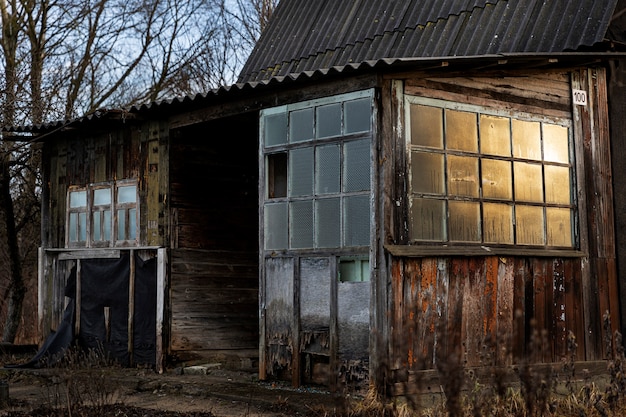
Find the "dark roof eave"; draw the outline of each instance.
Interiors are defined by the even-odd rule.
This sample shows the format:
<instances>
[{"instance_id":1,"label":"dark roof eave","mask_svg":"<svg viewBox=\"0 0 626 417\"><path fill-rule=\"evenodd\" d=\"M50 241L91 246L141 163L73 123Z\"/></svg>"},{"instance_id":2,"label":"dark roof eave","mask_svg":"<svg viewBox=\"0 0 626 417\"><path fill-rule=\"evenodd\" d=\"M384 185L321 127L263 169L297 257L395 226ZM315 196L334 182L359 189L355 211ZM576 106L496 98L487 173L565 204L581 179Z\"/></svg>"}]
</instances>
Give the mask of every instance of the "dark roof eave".
<instances>
[{"instance_id":1,"label":"dark roof eave","mask_svg":"<svg viewBox=\"0 0 626 417\"><path fill-rule=\"evenodd\" d=\"M387 58L357 63L351 63L346 65L273 77L262 81L254 81L226 86L211 90L206 93L186 96L134 106L127 109L102 110L93 114L70 120L60 121L34 126L11 126L2 129L3 135L12 139L25 137L25 141L38 141L52 134L98 121L113 119L123 121L129 118L135 118L144 113L172 111L176 112L217 104L227 99L235 99L240 96L254 92L269 91L288 85L297 84L328 78L371 72L371 71L387 73L402 71L451 70L469 70L525 68L539 68L560 67L601 64L613 60L626 58L626 52L560 52L558 53L508 53L492 55L432 57L397 58Z\"/></svg>"}]
</instances>

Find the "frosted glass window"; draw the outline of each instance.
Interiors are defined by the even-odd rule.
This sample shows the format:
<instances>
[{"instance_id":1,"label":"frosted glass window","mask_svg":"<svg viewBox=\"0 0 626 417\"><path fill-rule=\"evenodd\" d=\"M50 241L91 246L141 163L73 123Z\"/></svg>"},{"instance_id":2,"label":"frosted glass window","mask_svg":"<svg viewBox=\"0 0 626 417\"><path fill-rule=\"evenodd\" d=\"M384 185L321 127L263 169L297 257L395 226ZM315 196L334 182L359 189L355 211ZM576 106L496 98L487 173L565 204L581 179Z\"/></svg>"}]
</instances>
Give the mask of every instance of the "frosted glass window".
<instances>
[{"instance_id":1,"label":"frosted glass window","mask_svg":"<svg viewBox=\"0 0 626 417\"><path fill-rule=\"evenodd\" d=\"M290 219L291 241L291 248L313 248L313 202L309 200L305 201L298 201L290 203Z\"/></svg>"},{"instance_id":2,"label":"frosted glass window","mask_svg":"<svg viewBox=\"0 0 626 417\"><path fill-rule=\"evenodd\" d=\"M370 140L362 140L346 142L344 146L344 192L352 192L369 190L370 186L370 166L371 162L370 155Z\"/></svg>"},{"instance_id":3,"label":"frosted glass window","mask_svg":"<svg viewBox=\"0 0 626 417\"><path fill-rule=\"evenodd\" d=\"M368 246L370 243L370 200L369 196L356 195L343 198L345 207L344 214L344 220L345 226L344 231L344 246Z\"/></svg>"},{"instance_id":4,"label":"frosted glass window","mask_svg":"<svg viewBox=\"0 0 626 417\"><path fill-rule=\"evenodd\" d=\"M318 138L332 137L341 135L342 129L342 103L336 103L318 107L317 111L316 130Z\"/></svg>"},{"instance_id":5,"label":"frosted glass window","mask_svg":"<svg viewBox=\"0 0 626 417\"><path fill-rule=\"evenodd\" d=\"M345 121L345 134L351 134L361 132L367 132L371 130L372 106L370 98L358 99L360 100L347 101L344 103Z\"/></svg>"},{"instance_id":6,"label":"frosted glass window","mask_svg":"<svg viewBox=\"0 0 626 417\"><path fill-rule=\"evenodd\" d=\"M513 153L514 157L523 159L542 160L541 147L541 127L539 122L532 122L513 119L511 123L512 129Z\"/></svg>"},{"instance_id":7,"label":"frosted glass window","mask_svg":"<svg viewBox=\"0 0 626 417\"><path fill-rule=\"evenodd\" d=\"M117 222L118 226L117 233L117 239L120 240L127 240L126 225L126 210L117 210Z\"/></svg>"},{"instance_id":8,"label":"frosted glass window","mask_svg":"<svg viewBox=\"0 0 626 417\"><path fill-rule=\"evenodd\" d=\"M84 212L80 212L82 213L78 213L78 240L81 241L86 241L87 239L87 214Z\"/></svg>"},{"instance_id":9,"label":"frosted glass window","mask_svg":"<svg viewBox=\"0 0 626 417\"><path fill-rule=\"evenodd\" d=\"M448 202L449 214L449 225L448 232L450 241L467 242L481 242L480 211L480 204L476 202L454 201Z\"/></svg>"},{"instance_id":10,"label":"frosted glass window","mask_svg":"<svg viewBox=\"0 0 626 417\"><path fill-rule=\"evenodd\" d=\"M518 201L543 203L543 190L542 169L542 165L520 162L514 162L514 181L515 199Z\"/></svg>"},{"instance_id":11,"label":"frosted glass window","mask_svg":"<svg viewBox=\"0 0 626 417\"><path fill-rule=\"evenodd\" d=\"M446 140L446 145L447 149L474 152L478 152L478 136L477 117L475 113L451 110L445 110Z\"/></svg>"},{"instance_id":12,"label":"frosted glass window","mask_svg":"<svg viewBox=\"0 0 626 417\"><path fill-rule=\"evenodd\" d=\"M284 113L280 113L267 116L264 119L264 140L265 146L272 146L286 144L287 142L287 130L288 132L287 112Z\"/></svg>"},{"instance_id":13,"label":"frosted glass window","mask_svg":"<svg viewBox=\"0 0 626 417\"><path fill-rule=\"evenodd\" d=\"M443 111L439 108L421 105L411 105L411 144L441 149L443 148L443 122L442 117Z\"/></svg>"},{"instance_id":14,"label":"frosted glass window","mask_svg":"<svg viewBox=\"0 0 626 417\"><path fill-rule=\"evenodd\" d=\"M548 246L563 247L570 247L573 245L572 234L572 213L570 209L562 208L556 208L548 207L546 210L546 222L548 226L547 235L547 242Z\"/></svg>"},{"instance_id":15,"label":"frosted glass window","mask_svg":"<svg viewBox=\"0 0 626 417\"><path fill-rule=\"evenodd\" d=\"M544 168L545 174L545 191L546 195L545 199L547 203L561 204L566 205L570 204L571 200L571 187L569 175L569 168L567 167L546 165Z\"/></svg>"},{"instance_id":16,"label":"frosted glass window","mask_svg":"<svg viewBox=\"0 0 626 417\"><path fill-rule=\"evenodd\" d=\"M411 232L412 237L419 240L434 241L440 241L445 240L446 236L445 221L446 216L445 201L432 199L422 199L418 198L413 200L411 210L412 223Z\"/></svg>"},{"instance_id":17,"label":"frosted glass window","mask_svg":"<svg viewBox=\"0 0 626 417\"><path fill-rule=\"evenodd\" d=\"M543 127L544 155L544 160L550 162L565 163L569 163L569 151L568 128L561 126L548 124L544 124Z\"/></svg>"},{"instance_id":18,"label":"frosted glass window","mask_svg":"<svg viewBox=\"0 0 626 417\"><path fill-rule=\"evenodd\" d=\"M73 191L75 192L70 192L70 208L86 207L87 205L87 192L85 191Z\"/></svg>"},{"instance_id":19,"label":"frosted glass window","mask_svg":"<svg viewBox=\"0 0 626 417\"><path fill-rule=\"evenodd\" d=\"M112 240L111 239L111 229L112 225L111 218L111 211L109 210L105 210L101 213L103 213L103 240L108 241Z\"/></svg>"},{"instance_id":20,"label":"frosted glass window","mask_svg":"<svg viewBox=\"0 0 626 417\"><path fill-rule=\"evenodd\" d=\"M545 245L544 226L544 211L543 207L516 205L516 243L523 245Z\"/></svg>"},{"instance_id":21,"label":"frosted glass window","mask_svg":"<svg viewBox=\"0 0 626 417\"><path fill-rule=\"evenodd\" d=\"M486 154L502 156L511 156L510 118L487 115L480 115L480 149L482 153Z\"/></svg>"},{"instance_id":22,"label":"frosted glass window","mask_svg":"<svg viewBox=\"0 0 626 417\"><path fill-rule=\"evenodd\" d=\"M76 242L78 239L78 213L70 213L69 216L69 232L68 230L69 237L69 241L72 242Z\"/></svg>"},{"instance_id":23,"label":"frosted glass window","mask_svg":"<svg viewBox=\"0 0 626 417\"><path fill-rule=\"evenodd\" d=\"M137 236L136 235L137 226L136 222L137 218L137 213L136 209L133 208L128 210L128 214L129 218L128 223L128 235L127 239L130 240L135 240Z\"/></svg>"},{"instance_id":24,"label":"frosted glass window","mask_svg":"<svg viewBox=\"0 0 626 417\"><path fill-rule=\"evenodd\" d=\"M311 108L290 112L290 142L299 142L309 140L313 138L314 124L314 119L313 117L314 113L312 108Z\"/></svg>"},{"instance_id":25,"label":"frosted glass window","mask_svg":"<svg viewBox=\"0 0 626 417\"><path fill-rule=\"evenodd\" d=\"M311 196L313 193L313 177L314 173L313 168L313 148L309 147L291 150L289 157L290 172L289 176L290 180L290 196Z\"/></svg>"},{"instance_id":26,"label":"frosted glass window","mask_svg":"<svg viewBox=\"0 0 626 417\"><path fill-rule=\"evenodd\" d=\"M316 182L316 194L323 194L336 193L340 192L341 174L341 149L339 144L332 144L330 145L321 146L316 148L316 173L317 177Z\"/></svg>"},{"instance_id":27,"label":"frosted glass window","mask_svg":"<svg viewBox=\"0 0 626 417\"><path fill-rule=\"evenodd\" d=\"M411 157L412 185L413 192L418 193L443 194L445 190L444 157L442 154L423 152L413 152Z\"/></svg>"},{"instance_id":28,"label":"frosted glass window","mask_svg":"<svg viewBox=\"0 0 626 417\"><path fill-rule=\"evenodd\" d=\"M287 222L288 218L287 207L287 203L281 202L282 203L266 204L265 206L264 227L265 247L268 249L286 249L288 246L288 226Z\"/></svg>"},{"instance_id":29,"label":"frosted glass window","mask_svg":"<svg viewBox=\"0 0 626 417\"><path fill-rule=\"evenodd\" d=\"M487 198L508 200L512 199L512 177L511 162L507 161L483 158L482 161L482 179L483 197Z\"/></svg>"},{"instance_id":30,"label":"frosted glass window","mask_svg":"<svg viewBox=\"0 0 626 417\"><path fill-rule=\"evenodd\" d=\"M483 241L486 243L495 243L512 244L514 243L513 232L513 213L512 206L507 204L491 203L483 203Z\"/></svg>"},{"instance_id":31,"label":"frosted glass window","mask_svg":"<svg viewBox=\"0 0 626 417\"><path fill-rule=\"evenodd\" d=\"M93 204L96 205L107 205L111 204L111 190L108 188L104 189L95 189L93 195L94 195L94 199Z\"/></svg>"},{"instance_id":32,"label":"frosted glass window","mask_svg":"<svg viewBox=\"0 0 626 417\"><path fill-rule=\"evenodd\" d=\"M137 199L136 190L136 185L131 185L129 186L122 186L118 187L118 197L117 202L118 204L131 203L135 203Z\"/></svg>"},{"instance_id":33,"label":"frosted glass window","mask_svg":"<svg viewBox=\"0 0 626 417\"><path fill-rule=\"evenodd\" d=\"M94 213L93 214L93 230L92 237L94 241L101 241L102 239L101 226L101 212L96 212Z\"/></svg>"},{"instance_id":34,"label":"frosted glass window","mask_svg":"<svg viewBox=\"0 0 626 417\"><path fill-rule=\"evenodd\" d=\"M473 157L449 155L448 160L448 193L456 196L475 197L479 197L479 181L478 158Z\"/></svg>"},{"instance_id":35,"label":"frosted glass window","mask_svg":"<svg viewBox=\"0 0 626 417\"><path fill-rule=\"evenodd\" d=\"M315 216L317 224L315 229L317 234L316 238L317 242L317 247L327 248L330 247L341 247L341 213L340 198L329 198L327 199L320 199L316 201L316 209Z\"/></svg>"}]
</instances>

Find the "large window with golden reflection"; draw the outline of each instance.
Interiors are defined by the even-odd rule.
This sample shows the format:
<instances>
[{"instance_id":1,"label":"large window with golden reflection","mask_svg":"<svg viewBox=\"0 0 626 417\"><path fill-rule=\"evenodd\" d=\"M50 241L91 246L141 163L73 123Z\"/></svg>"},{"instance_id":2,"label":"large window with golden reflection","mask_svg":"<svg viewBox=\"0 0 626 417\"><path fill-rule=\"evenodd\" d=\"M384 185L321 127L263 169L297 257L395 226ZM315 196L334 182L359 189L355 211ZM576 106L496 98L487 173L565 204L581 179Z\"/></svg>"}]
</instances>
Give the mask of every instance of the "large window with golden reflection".
<instances>
[{"instance_id":1,"label":"large window with golden reflection","mask_svg":"<svg viewBox=\"0 0 626 417\"><path fill-rule=\"evenodd\" d=\"M442 242L449 243L495 245L515 245L544 248L576 248L575 230L574 169L571 145L571 121L509 111L502 111L436 100L406 96L407 139L409 152L410 186L410 234L412 242L431 243Z\"/></svg>"}]
</instances>

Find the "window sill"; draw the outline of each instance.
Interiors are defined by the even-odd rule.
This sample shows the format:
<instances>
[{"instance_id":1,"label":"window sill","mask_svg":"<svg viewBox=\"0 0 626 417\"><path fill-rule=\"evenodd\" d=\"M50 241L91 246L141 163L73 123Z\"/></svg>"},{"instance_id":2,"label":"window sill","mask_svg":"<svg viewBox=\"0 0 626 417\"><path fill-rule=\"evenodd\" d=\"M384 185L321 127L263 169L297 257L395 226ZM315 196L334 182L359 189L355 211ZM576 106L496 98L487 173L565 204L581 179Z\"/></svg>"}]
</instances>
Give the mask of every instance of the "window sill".
<instances>
[{"instance_id":1,"label":"window sill","mask_svg":"<svg viewBox=\"0 0 626 417\"><path fill-rule=\"evenodd\" d=\"M424 257L447 256L511 256L534 257L575 258L581 258L587 256L585 252L573 249L547 249L535 248L513 247L470 246L428 245L384 245L385 250L394 256L403 257Z\"/></svg>"}]
</instances>

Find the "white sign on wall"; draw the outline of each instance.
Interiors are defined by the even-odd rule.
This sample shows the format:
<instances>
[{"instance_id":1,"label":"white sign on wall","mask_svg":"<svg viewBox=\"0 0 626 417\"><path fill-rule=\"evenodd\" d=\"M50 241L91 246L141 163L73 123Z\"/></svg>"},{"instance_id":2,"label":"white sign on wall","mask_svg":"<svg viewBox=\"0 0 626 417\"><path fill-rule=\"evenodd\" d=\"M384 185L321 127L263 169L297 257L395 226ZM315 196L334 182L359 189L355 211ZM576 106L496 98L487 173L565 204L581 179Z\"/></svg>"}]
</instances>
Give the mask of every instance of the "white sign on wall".
<instances>
[{"instance_id":1,"label":"white sign on wall","mask_svg":"<svg viewBox=\"0 0 626 417\"><path fill-rule=\"evenodd\" d=\"M587 105L587 93L585 90L581 90L573 89L572 91L573 97L573 101L574 105L578 105L585 106Z\"/></svg>"}]
</instances>

